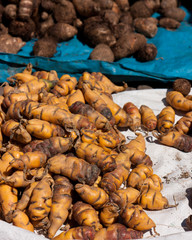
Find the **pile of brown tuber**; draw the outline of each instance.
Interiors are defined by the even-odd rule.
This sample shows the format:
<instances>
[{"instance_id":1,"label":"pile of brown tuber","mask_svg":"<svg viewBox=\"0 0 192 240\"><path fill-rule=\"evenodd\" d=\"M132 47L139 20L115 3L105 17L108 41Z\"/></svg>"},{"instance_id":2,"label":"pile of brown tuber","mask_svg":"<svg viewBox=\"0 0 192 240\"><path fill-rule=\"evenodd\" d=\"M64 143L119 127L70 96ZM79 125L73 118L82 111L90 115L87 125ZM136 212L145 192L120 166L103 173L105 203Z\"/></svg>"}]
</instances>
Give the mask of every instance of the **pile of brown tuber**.
<instances>
[{"instance_id":1,"label":"pile of brown tuber","mask_svg":"<svg viewBox=\"0 0 192 240\"><path fill-rule=\"evenodd\" d=\"M111 62L116 61L122 58L133 56L139 61L144 62L155 59L157 52L156 45L147 43L147 38L153 38L157 32L159 26L173 31L179 27L185 16L185 11L180 8L177 0L141 0L137 1L127 0L38 0L0 0L0 22L4 29L3 32L0 27L0 35L5 34L15 38L16 37L25 42L33 38L37 38L33 48L33 55L38 56L51 57L56 53L57 43L69 40L76 35L85 43L94 49L90 55L90 59L95 60L99 60ZM160 15L158 19L151 16L157 11ZM1 45L5 44L1 40L0 47L0 51L7 51L2 49Z\"/></svg>"}]
</instances>

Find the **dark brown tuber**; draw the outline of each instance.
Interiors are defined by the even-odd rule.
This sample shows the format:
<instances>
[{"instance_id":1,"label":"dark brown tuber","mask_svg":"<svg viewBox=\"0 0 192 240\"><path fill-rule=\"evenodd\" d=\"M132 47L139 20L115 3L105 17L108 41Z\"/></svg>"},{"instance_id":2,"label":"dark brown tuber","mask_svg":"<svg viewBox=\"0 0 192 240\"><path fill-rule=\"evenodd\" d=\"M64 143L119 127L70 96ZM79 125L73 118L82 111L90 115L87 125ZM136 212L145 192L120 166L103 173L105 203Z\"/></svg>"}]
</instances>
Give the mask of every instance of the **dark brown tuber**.
<instances>
[{"instance_id":1,"label":"dark brown tuber","mask_svg":"<svg viewBox=\"0 0 192 240\"><path fill-rule=\"evenodd\" d=\"M118 39L116 43L112 49L113 53L114 53L116 61L117 60L125 57L129 57L139 50L139 49L145 45L147 41L144 35L137 33L129 33L131 34L127 34Z\"/></svg>"},{"instance_id":2,"label":"dark brown tuber","mask_svg":"<svg viewBox=\"0 0 192 240\"><path fill-rule=\"evenodd\" d=\"M99 3L96 2L92 0L83 0L85 1L79 0L73 0L73 3L75 8L77 12L81 17L85 17L86 18L91 17L97 15L98 15L98 14L100 10L100 8Z\"/></svg>"},{"instance_id":3,"label":"dark brown tuber","mask_svg":"<svg viewBox=\"0 0 192 240\"><path fill-rule=\"evenodd\" d=\"M48 57L48 58L53 57L53 56L56 52L57 45L57 41L54 39L50 37L45 37L36 41L33 47L33 53L35 56L39 56Z\"/></svg>"},{"instance_id":4,"label":"dark brown tuber","mask_svg":"<svg viewBox=\"0 0 192 240\"><path fill-rule=\"evenodd\" d=\"M145 62L149 61L154 60L157 54L157 49L155 45L153 44L147 44L141 48L136 52L134 56L136 59L136 60L141 62Z\"/></svg>"},{"instance_id":5,"label":"dark brown tuber","mask_svg":"<svg viewBox=\"0 0 192 240\"><path fill-rule=\"evenodd\" d=\"M47 32L49 36L50 36L54 37L57 41L58 42L66 41L70 39L76 35L78 31L77 30L76 28L69 24L61 22L59 22L55 24L49 28Z\"/></svg>"},{"instance_id":6,"label":"dark brown tuber","mask_svg":"<svg viewBox=\"0 0 192 240\"><path fill-rule=\"evenodd\" d=\"M54 9L54 14L53 14L56 21L57 22L61 22L69 24L72 24L73 22L76 18L76 13L73 3L68 1L62 1L62 4L57 4Z\"/></svg>"},{"instance_id":7,"label":"dark brown tuber","mask_svg":"<svg viewBox=\"0 0 192 240\"><path fill-rule=\"evenodd\" d=\"M176 79L173 83L173 90L176 91L180 92L185 96L187 96L191 90L191 84L187 79L180 78Z\"/></svg>"},{"instance_id":8,"label":"dark brown tuber","mask_svg":"<svg viewBox=\"0 0 192 240\"><path fill-rule=\"evenodd\" d=\"M177 20L170 18L166 18L164 17L160 19L158 24L159 26L169 30L174 30L180 27L180 22L177 21Z\"/></svg>"},{"instance_id":9,"label":"dark brown tuber","mask_svg":"<svg viewBox=\"0 0 192 240\"><path fill-rule=\"evenodd\" d=\"M135 31L137 31L137 32L142 34L149 38L151 38L155 36L157 32L158 28L157 29L158 20L156 18L150 17L148 18L138 18L134 19L134 23Z\"/></svg>"},{"instance_id":10,"label":"dark brown tuber","mask_svg":"<svg viewBox=\"0 0 192 240\"><path fill-rule=\"evenodd\" d=\"M162 15L165 17L171 18L177 20L178 22L182 22L184 19L186 15L185 11L183 9L179 8L174 7L176 8L168 8L163 11Z\"/></svg>"},{"instance_id":11,"label":"dark brown tuber","mask_svg":"<svg viewBox=\"0 0 192 240\"><path fill-rule=\"evenodd\" d=\"M114 55L111 49L108 45L104 44L98 44L93 50L91 53L89 58L92 60L97 60L109 62L113 62L114 60Z\"/></svg>"},{"instance_id":12,"label":"dark brown tuber","mask_svg":"<svg viewBox=\"0 0 192 240\"><path fill-rule=\"evenodd\" d=\"M130 11L133 18L144 17L151 17L151 16L153 13L153 9L148 8L144 1L136 1L132 6L131 4Z\"/></svg>"},{"instance_id":13,"label":"dark brown tuber","mask_svg":"<svg viewBox=\"0 0 192 240\"><path fill-rule=\"evenodd\" d=\"M17 20L12 20L9 26L9 34L11 34L13 36L22 38L24 41L28 41L32 39L35 35L35 29L36 31L35 23L30 19L29 19L25 21Z\"/></svg>"}]
</instances>

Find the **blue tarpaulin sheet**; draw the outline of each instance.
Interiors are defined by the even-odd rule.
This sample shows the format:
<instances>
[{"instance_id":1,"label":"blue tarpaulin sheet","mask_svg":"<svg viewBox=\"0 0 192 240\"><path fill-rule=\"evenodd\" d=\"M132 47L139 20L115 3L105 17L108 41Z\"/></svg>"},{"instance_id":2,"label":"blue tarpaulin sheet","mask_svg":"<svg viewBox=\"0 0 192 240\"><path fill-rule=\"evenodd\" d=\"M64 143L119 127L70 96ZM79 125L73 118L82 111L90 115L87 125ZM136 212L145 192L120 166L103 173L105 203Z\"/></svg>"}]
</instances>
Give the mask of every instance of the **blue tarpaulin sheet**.
<instances>
[{"instance_id":1,"label":"blue tarpaulin sheet","mask_svg":"<svg viewBox=\"0 0 192 240\"><path fill-rule=\"evenodd\" d=\"M16 54L10 54L0 53L0 82L4 82L7 78L24 69L28 63L32 63L34 70L44 70L48 71L53 70L57 71L58 75L60 76L67 73L78 78L84 71L93 72L101 72L108 76L117 76L116 82L121 81L121 76L126 77L126 82L133 78L137 81L143 79L151 79L151 81L159 80L165 82L172 81L178 78L184 78L192 80L192 15L186 8L182 8L186 11L186 16L180 27L176 30L168 30L159 27L156 35L154 38L148 39L148 43L154 43L158 50L158 52L155 60L143 63L136 61L133 57L125 58L113 63L89 60L89 56L92 50L93 49L78 40L77 36L70 40L70 41L59 43L57 49L57 53L52 58L38 57L34 57L32 54L33 46L36 39L30 41ZM158 17L157 13L155 16Z\"/></svg>"}]
</instances>

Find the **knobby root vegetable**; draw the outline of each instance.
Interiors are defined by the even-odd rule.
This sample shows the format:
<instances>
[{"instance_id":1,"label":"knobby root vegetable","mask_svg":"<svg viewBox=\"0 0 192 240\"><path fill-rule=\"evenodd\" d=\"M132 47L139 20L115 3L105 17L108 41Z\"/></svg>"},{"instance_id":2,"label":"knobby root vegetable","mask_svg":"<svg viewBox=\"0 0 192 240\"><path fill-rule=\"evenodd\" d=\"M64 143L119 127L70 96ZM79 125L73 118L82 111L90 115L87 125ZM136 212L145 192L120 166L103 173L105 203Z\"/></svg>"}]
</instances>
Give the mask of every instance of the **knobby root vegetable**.
<instances>
[{"instance_id":1,"label":"knobby root vegetable","mask_svg":"<svg viewBox=\"0 0 192 240\"><path fill-rule=\"evenodd\" d=\"M17 189L6 184L0 184L0 201L2 216L5 221L9 223L12 222L13 213L16 208L16 205L18 201L18 191Z\"/></svg>"},{"instance_id":2,"label":"knobby root vegetable","mask_svg":"<svg viewBox=\"0 0 192 240\"><path fill-rule=\"evenodd\" d=\"M75 114L79 114L84 116L88 118L90 121L90 122L94 123L97 129L110 129L111 126L107 118L94 109L93 107L88 104L86 104L78 100L79 101L74 102L69 108L70 111Z\"/></svg>"},{"instance_id":3,"label":"knobby root vegetable","mask_svg":"<svg viewBox=\"0 0 192 240\"><path fill-rule=\"evenodd\" d=\"M42 120L38 119L31 119L29 120L22 120L22 123L25 127L28 132L29 133L33 136L40 139L47 139L53 137L59 136L60 137L64 137L65 133L64 129L60 126L52 123L50 123L47 121Z\"/></svg>"},{"instance_id":4,"label":"knobby root vegetable","mask_svg":"<svg viewBox=\"0 0 192 240\"><path fill-rule=\"evenodd\" d=\"M54 237L58 229L60 228L67 218L69 214L69 210L71 206L72 202L72 198L71 193L73 186L68 179L62 176L56 175L52 178L54 178L54 185L52 203L49 218L50 222L50 226L48 229L48 237L50 238Z\"/></svg>"},{"instance_id":5,"label":"knobby root vegetable","mask_svg":"<svg viewBox=\"0 0 192 240\"><path fill-rule=\"evenodd\" d=\"M157 138L159 142L163 144L164 145L173 147L181 151L186 152L191 152L192 150L192 137L177 131L172 130L172 131L169 132L165 134L160 134L160 135L156 132L154 130L153 135L153 136Z\"/></svg>"},{"instance_id":6,"label":"knobby root vegetable","mask_svg":"<svg viewBox=\"0 0 192 240\"><path fill-rule=\"evenodd\" d=\"M143 238L143 232L134 230L130 228L128 228L124 225L119 223L115 223L105 228L103 228L96 233L94 239L95 240L109 240L107 239L120 240L136 239L140 239Z\"/></svg>"},{"instance_id":7,"label":"knobby root vegetable","mask_svg":"<svg viewBox=\"0 0 192 240\"><path fill-rule=\"evenodd\" d=\"M175 121L175 112L173 108L169 106L168 106L164 108L163 108L158 117L157 124L157 128L160 133L165 133L172 129L173 127L173 125Z\"/></svg>"},{"instance_id":8,"label":"knobby root vegetable","mask_svg":"<svg viewBox=\"0 0 192 240\"><path fill-rule=\"evenodd\" d=\"M76 222L81 226L89 226L94 228L96 232L102 228L102 224L101 226L98 215L96 211L91 205L84 203L80 201L77 201L73 206L73 211L72 209L73 215L73 217Z\"/></svg>"},{"instance_id":9,"label":"knobby root vegetable","mask_svg":"<svg viewBox=\"0 0 192 240\"><path fill-rule=\"evenodd\" d=\"M145 179L153 174L153 170L151 166L147 166L143 164L140 164L138 165L133 169L129 175L128 180L127 179L128 186L135 188L137 188L141 181Z\"/></svg>"},{"instance_id":10,"label":"knobby root vegetable","mask_svg":"<svg viewBox=\"0 0 192 240\"><path fill-rule=\"evenodd\" d=\"M18 202L16 208L17 209L23 211L27 208L29 202L34 188L36 187L39 182L40 181L37 181L30 183L24 190L21 197Z\"/></svg>"},{"instance_id":11,"label":"knobby root vegetable","mask_svg":"<svg viewBox=\"0 0 192 240\"><path fill-rule=\"evenodd\" d=\"M56 94L55 95L60 97L61 96L65 96L71 93L72 90L74 90L77 84L77 79L75 77L71 77L70 75L65 74L64 76L63 74L52 90L52 93Z\"/></svg>"},{"instance_id":12,"label":"knobby root vegetable","mask_svg":"<svg viewBox=\"0 0 192 240\"><path fill-rule=\"evenodd\" d=\"M117 191L120 187L127 179L128 178L131 165L129 158L129 154L125 153L120 153L116 156L115 161L117 166L114 170L104 174L101 180L100 185L107 193L108 191L108 193Z\"/></svg>"},{"instance_id":13,"label":"knobby root vegetable","mask_svg":"<svg viewBox=\"0 0 192 240\"><path fill-rule=\"evenodd\" d=\"M103 148L95 144L89 144L85 142L77 142L75 145L75 150L78 157L84 159L90 163L92 164L96 164L101 170L103 172L112 171L116 166L116 164L114 158L109 155Z\"/></svg>"},{"instance_id":14,"label":"knobby root vegetable","mask_svg":"<svg viewBox=\"0 0 192 240\"><path fill-rule=\"evenodd\" d=\"M100 220L103 225L107 227L116 222L119 215L119 208L116 204L112 203L109 203L105 205L102 209L100 213Z\"/></svg>"},{"instance_id":15,"label":"knobby root vegetable","mask_svg":"<svg viewBox=\"0 0 192 240\"><path fill-rule=\"evenodd\" d=\"M85 104L85 101L82 91L80 89L74 90L74 92L73 93L72 91L70 95L68 95L67 100L66 102L69 108L73 105L73 103L77 102L78 101Z\"/></svg>"},{"instance_id":16,"label":"knobby root vegetable","mask_svg":"<svg viewBox=\"0 0 192 240\"><path fill-rule=\"evenodd\" d=\"M64 138L62 137L52 137L41 141L35 140L28 144L23 148L24 153L29 152L40 151L44 153L48 158L52 157L57 154L59 153L63 153L71 149L73 144L73 139L72 139L69 137Z\"/></svg>"},{"instance_id":17,"label":"knobby root vegetable","mask_svg":"<svg viewBox=\"0 0 192 240\"><path fill-rule=\"evenodd\" d=\"M184 97L182 93L175 91L168 91L166 95L166 99L167 103L175 109L187 112L190 111L192 111L192 101Z\"/></svg>"},{"instance_id":18,"label":"knobby root vegetable","mask_svg":"<svg viewBox=\"0 0 192 240\"><path fill-rule=\"evenodd\" d=\"M138 187L141 193L142 191L143 193L143 191L151 189L157 191L161 191L163 189L163 185L161 179L158 175L154 174L152 174L152 175L148 177L144 180L143 180L139 183Z\"/></svg>"},{"instance_id":19,"label":"knobby root vegetable","mask_svg":"<svg viewBox=\"0 0 192 240\"><path fill-rule=\"evenodd\" d=\"M126 208L122 209L120 214L122 218L125 225L135 230L142 231L147 231L152 229L153 228L155 233L156 233L155 229L156 225L152 219L148 216L141 206L137 205L129 204L127 204Z\"/></svg>"},{"instance_id":20,"label":"knobby root vegetable","mask_svg":"<svg viewBox=\"0 0 192 240\"><path fill-rule=\"evenodd\" d=\"M179 204L173 205L169 205L167 198L166 198L163 196L162 196L161 192L151 189L150 189L142 192L138 199L138 204L143 207L141 208L152 210L160 210L168 208L177 206Z\"/></svg>"},{"instance_id":21,"label":"knobby root vegetable","mask_svg":"<svg viewBox=\"0 0 192 240\"><path fill-rule=\"evenodd\" d=\"M13 216L13 225L24 229L29 231L34 232L34 228L28 217L26 213L18 209L16 209L15 211L14 209Z\"/></svg>"},{"instance_id":22,"label":"knobby root vegetable","mask_svg":"<svg viewBox=\"0 0 192 240\"><path fill-rule=\"evenodd\" d=\"M84 83L82 86L82 91L84 95L86 102L92 107L105 117L109 121L111 125L113 125L115 124L115 120L110 109L109 108L102 98L100 97L99 92L95 91L96 90L91 90L88 85Z\"/></svg>"},{"instance_id":23,"label":"knobby root vegetable","mask_svg":"<svg viewBox=\"0 0 192 240\"><path fill-rule=\"evenodd\" d=\"M137 189L130 187L125 188L127 189L120 189L115 192L110 193L110 199L119 206L120 209L125 208L128 203L136 203L137 200L140 194L140 193Z\"/></svg>"},{"instance_id":24,"label":"knobby root vegetable","mask_svg":"<svg viewBox=\"0 0 192 240\"><path fill-rule=\"evenodd\" d=\"M29 204L28 209L29 218L34 221L42 220L43 219L49 215L52 203L52 189L54 182L51 176L48 174L49 175L45 175L36 186L33 191L31 197Z\"/></svg>"},{"instance_id":25,"label":"knobby root vegetable","mask_svg":"<svg viewBox=\"0 0 192 240\"><path fill-rule=\"evenodd\" d=\"M192 111L187 113L184 116L178 120L175 125L175 129L181 133L186 134L190 133L190 132L192 128Z\"/></svg>"},{"instance_id":26,"label":"knobby root vegetable","mask_svg":"<svg viewBox=\"0 0 192 240\"><path fill-rule=\"evenodd\" d=\"M156 128L157 124L157 118L154 113L152 109L145 105L141 105L140 107L141 119L143 125L150 131L154 130Z\"/></svg>"},{"instance_id":27,"label":"knobby root vegetable","mask_svg":"<svg viewBox=\"0 0 192 240\"><path fill-rule=\"evenodd\" d=\"M141 125L141 115L138 108L131 102L128 102L124 104L123 108L126 113L130 116L132 120L132 125L131 123L130 129L133 131L137 130Z\"/></svg>"},{"instance_id":28,"label":"knobby root vegetable","mask_svg":"<svg viewBox=\"0 0 192 240\"><path fill-rule=\"evenodd\" d=\"M75 227L70 229L66 232L62 232L57 236L52 239L55 240L77 240L75 239L82 240L88 239L90 240L94 240L95 232L94 228L89 226L78 226L80 227Z\"/></svg>"},{"instance_id":29,"label":"knobby root vegetable","mask_svg":"<svg viewBox=\"0 0 192 240\"><path fill-rule=\"evenodd\" d=\"M75 189L79 195L82 199L84 201L91 205L96 209L100 209L101 208L109 201L109 197L107 193L102 189L98 187L86 185L87 184L76 184L75 187Z\"/></svg>"},{"instance_id":30,"label":"knobby root vegetable","mask_svg":"<svg viewBox=\"0 0 192 240\"><path fill-rule=\"evenodd\" d=\"M15 121L11 119L10 119L3 124L1 128L4 135L12 139L21 143L26 144L30 142L31 142L32 139L31 136L25 128L20 123Z\"/></svg>"},{"instance_id":31,"label":"knobby root vegetable","mask_svg":"<svg viewBox=\"0 0 192 240\"><path fill-rule=\"evenodd\" d=\"M99 169L96 165L90 164L84 160L79 158L75 157L66 156L62 154L59 154L51 158L49 158L47 163L49 167L49 170L51 173L58 174L65 176L74 181L77 181L81 183L85 183L89 185L93 185L93 184L99 175L100 174L100 170Z\"/></svg>"},{"instance_id":32,"label":"knobby root vegetable","mask_svg":"<svg viewBox=\"0 0 192 240\"><path fill-rule=\"evenodd\" d=\"M28 152L20 156L20 158L17 158L13 159L10 163L10 167L12 167L19 170L28 169L36 168L45 167L45 166L47 159L47 155L40 151L35 151L33 152Z\"/></svg>"}]
</instances>

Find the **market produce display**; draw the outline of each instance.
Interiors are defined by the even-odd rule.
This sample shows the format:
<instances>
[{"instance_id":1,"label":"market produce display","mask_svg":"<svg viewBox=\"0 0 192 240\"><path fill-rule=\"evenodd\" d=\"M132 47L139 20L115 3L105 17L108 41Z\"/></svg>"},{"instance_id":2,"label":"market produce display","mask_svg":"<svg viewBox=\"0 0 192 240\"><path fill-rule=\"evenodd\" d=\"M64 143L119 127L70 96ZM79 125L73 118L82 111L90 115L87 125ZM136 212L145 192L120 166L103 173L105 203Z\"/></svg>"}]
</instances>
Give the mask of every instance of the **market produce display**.
<instances>
[{"instance_id":1,"label":"market produce display","mask_svg":"<svg viewBox=\"0 0 192 240\"><path fill-rule=\"evenodd\" d=\"M1 33L2 42L0 48L2 52L10 52L4 47L11 41L15 40L14 48L12 53L16 53L26 42L34 38L38 38L33 47L33 55L38 56L51 57L56 53L57 44L68 40L72 38L76 35L85 44L87 44L94 49L90 56L90 59L97 60L102 60L110 62L135 55L135 57L138 61L145 62L155 59L158 49L154 44L147 44L147 38L153 38L156 34L159 26L171 30L178 28L185 17L185 11L180 8L177 0L141 0L137 1L121 0L110 0L104 1L88 0L84 1L76 0L71 1L67 0L37 0L7 1L1 0L0 11ZM155 12L161 16L159 19L152 16ZM7 44L3 44L6 38Z\"/></svg>"},{"instance_id":2,"label":"market produce display","mask_svg":"<svg viewBox=\"0 0 192 240\"><path fill-rule=\"evenodd\" d=\"M126 92L126 86L116 86L105 76L101 73L93 73L83 72L79 81L69 75L64 75L59 79L55 71L45 72L32 72L32 66L28 65L24 71L11 77L11 82L3 87L1 110L1 135L0 188L0 215L2 220L27 230L45 235L48 239L66 239L70 236L84 239L86 235L91 239L98 239L101 235L104 240L113 233L116 239L142 238L145 231L150 231L154 237L162 233L156 231L156 221L148 215L146 209L154 211L177 207L178 203L170 204L166 196L162 194L163 185L161 178L153 171L153 160L146 153L146 138L148 133L152 133L160 143L177 149L184 152L192 152L191 121L191 111L183 110L183 116L175 124L174 115L176 109L172 103L177 101L167 101L171 106L164 108L158 117L149 106L143 105L136 107L134 103L128 102L121 106L113 100L113 92ZM128 141L122 133L124 129L132 131L134 138ZM93 92L94 100L90 101L91 96L88 92ZM38 99L33 99L34 94ZM31 77L25 78L26 74ZM172 92L168 91L167 95ZM174 91L178 94L182 93Z\"/></svg>"}]
</instances>

